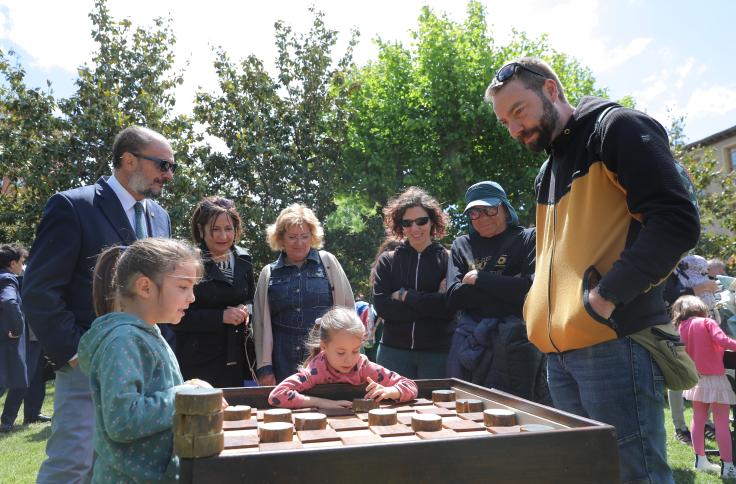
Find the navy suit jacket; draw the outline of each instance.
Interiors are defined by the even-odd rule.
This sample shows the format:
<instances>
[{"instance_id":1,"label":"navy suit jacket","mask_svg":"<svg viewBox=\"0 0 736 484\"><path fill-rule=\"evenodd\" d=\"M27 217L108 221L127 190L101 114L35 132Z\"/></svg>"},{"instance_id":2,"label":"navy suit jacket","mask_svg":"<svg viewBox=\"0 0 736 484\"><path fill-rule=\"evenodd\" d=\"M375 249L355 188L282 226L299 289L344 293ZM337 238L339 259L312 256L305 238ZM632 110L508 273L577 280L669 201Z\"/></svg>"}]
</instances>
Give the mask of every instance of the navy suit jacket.
<instances>
[{"instance_id":1,"label":"navy suit jacket","mask_svg":"<svg viewBox=\"0 0 736 484\"><path fill-rule=\"evenodd\" d=\"M107 177L101 177L96 184L54 194L46 204L27 263L22 292L26 319L49 357L58 367L64 365L76 354L80 337L90 326L95 317L92 300L92 273L98 256L105 248L115 245L131 245L136 239L135 233L116 194L106 182ZM149 234L156 237L169 237L171 233L170 219L166 211L149 198L146 211Z\"/></svg>"}]
</instances>

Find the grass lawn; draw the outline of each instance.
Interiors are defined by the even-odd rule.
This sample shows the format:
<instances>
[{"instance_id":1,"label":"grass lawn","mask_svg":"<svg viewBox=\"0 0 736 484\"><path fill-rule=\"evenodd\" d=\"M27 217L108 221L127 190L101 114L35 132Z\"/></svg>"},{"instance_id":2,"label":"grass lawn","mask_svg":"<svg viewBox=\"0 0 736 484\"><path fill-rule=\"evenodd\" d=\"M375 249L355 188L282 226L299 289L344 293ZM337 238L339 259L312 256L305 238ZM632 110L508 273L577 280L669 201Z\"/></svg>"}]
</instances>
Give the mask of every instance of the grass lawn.
<instances>
[{"instance_id":1,"label":"grass lawn","mask_svg":"<svg viewBox=\"0 0 736 484\"><path fill-rule=\"evenodd\" d=\"M50 433L50 423L37 423L25 426L19 424L12 432L0 435L0 484L20 483L33 483L40 464L45 457L45 442ZM668 453L669 461L674 473L675 481L682 484L699 483L718 483L725 482L736 483L736 480L722 480L717 476L695 471L692 467L694 462L694 456L691 448L675 440L668 408L665 415L668 437ZM50 382L47 388L47 395L43 408L43 414L52 415L54 388ZM691 409L686 407L686 422L691 420ZM716 447L713 442L708 442L708 448L712 449ZM0 409L4 404L5 396L0 399ZM19 420L22 420L22 407ZM719 462L712 457L712 462Z\"/></svg>"}]
</instances>

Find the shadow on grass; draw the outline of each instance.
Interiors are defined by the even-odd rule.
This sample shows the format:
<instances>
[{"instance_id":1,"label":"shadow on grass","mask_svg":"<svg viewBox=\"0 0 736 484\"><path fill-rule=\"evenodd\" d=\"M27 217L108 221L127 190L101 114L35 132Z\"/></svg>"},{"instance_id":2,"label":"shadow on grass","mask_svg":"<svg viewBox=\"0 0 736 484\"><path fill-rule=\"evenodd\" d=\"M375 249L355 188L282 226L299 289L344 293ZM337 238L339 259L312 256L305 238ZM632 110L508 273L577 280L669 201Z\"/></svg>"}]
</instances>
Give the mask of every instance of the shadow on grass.
<instances>
[{"instance_id":1,"label":"shadow on grass","mask_svg":"<svg viewBox=\"0 0 736 484\"><path fill-rule=\"evenodd\" d=\"M25 436L25 440L29 442L37 442L46 441L49 437L51 433L51 425L44 425L44 426L33 432Z\"/></svg>"},{"instance_id":2,"label":"shadow on grass","mask_svg":"<svg viewBox=\"0 0 736 484\"><path fill-rule=\"evenodd\" d=\"M696 474L694 470L683 469L679 468L674 468L673 473L674 481L679 484L695 484Z\"/></svg>"}]
</instances>

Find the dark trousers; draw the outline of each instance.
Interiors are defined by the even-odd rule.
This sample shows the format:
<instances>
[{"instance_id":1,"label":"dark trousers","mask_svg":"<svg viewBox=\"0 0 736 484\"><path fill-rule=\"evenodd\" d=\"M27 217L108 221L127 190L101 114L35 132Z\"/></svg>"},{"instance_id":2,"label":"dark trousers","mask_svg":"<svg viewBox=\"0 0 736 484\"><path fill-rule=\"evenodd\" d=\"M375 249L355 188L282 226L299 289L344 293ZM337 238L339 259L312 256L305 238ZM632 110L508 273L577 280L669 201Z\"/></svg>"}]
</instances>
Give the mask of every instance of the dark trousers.
<instances>
[{"instance_id":1,"label":"dark trousers","mask_svg":"<svg viewBox=\"0 0 736 484\"><path fill-rule=\"evenodd\" d=\"M43 358L40 343L37 341L29 341L27 348L27 365L30 379L29 388L21 388L9 389L0 421L5 424L13 424L17 417L21 404L24 403L24 420L33 420L40 414L42 405L45 398L45 383L43 377Z\"/></svg>"}]
</instances>

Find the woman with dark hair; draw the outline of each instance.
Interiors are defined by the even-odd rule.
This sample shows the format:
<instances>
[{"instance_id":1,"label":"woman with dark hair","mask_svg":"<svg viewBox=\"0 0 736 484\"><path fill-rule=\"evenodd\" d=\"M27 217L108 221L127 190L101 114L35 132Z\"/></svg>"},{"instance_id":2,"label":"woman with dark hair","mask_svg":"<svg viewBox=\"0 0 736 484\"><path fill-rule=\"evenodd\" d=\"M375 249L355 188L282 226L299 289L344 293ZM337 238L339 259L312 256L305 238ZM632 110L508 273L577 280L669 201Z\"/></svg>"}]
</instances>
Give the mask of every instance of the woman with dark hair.
<instances>
[{"instance_id":1,"label":"woman with dark hair","mask_svg":"<svg viewBox=\"0 0 736 484\"><path fill-rule=\"evenodd\" d=\"M446 286L445 279L448 261L448 252L437 240L444 236L448 218L437 201L420 188L411 187L389 201L384 210L384 218L387 234L402 241L395 249L384 252L379 256L373 276L374 303L377 313L384 321L383 332L376 359L379 364L411 379L443 378L452 331L452 312L446 307L444 294Z\"/></svg>"},{"instance_id":2,"label":"woman with dark hair","mask_svg":"<svg viewBox=\"0 0 736 484\"><path fill-rule=\"evenodd\" d=\"M255 350L250 325L250 314L255 288L251 258L246 250L236 245L242 232L242 220L233 202L223 197L207 197L200 201L194 211L191 221L192 239L202 250L205 270L202 281L194 287L195 301L189 307L179 325L173 326L177 333L177 357L184 379L200 378L217 387L243 386L245 380L254 380Z\"/></svg>"}]
</instances>

